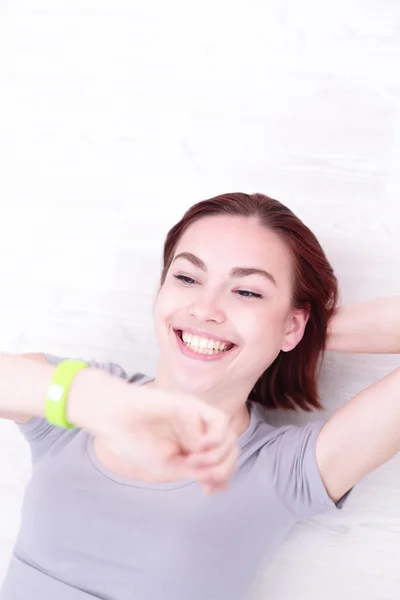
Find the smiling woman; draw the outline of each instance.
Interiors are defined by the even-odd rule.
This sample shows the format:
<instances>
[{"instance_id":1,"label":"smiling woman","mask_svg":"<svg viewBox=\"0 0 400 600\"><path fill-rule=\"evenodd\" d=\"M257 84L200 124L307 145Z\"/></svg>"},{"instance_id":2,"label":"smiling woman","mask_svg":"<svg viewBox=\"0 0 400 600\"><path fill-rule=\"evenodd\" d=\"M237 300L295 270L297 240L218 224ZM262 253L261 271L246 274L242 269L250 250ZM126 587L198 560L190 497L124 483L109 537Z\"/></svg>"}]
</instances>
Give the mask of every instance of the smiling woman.
<instances>
[{"instance_id":1,"label":"smiling woman","mask_svg":"<svg viewBox=\"0 0 400 600\"><path fill-rule=\"evenodd\" d=\"M160 320L167 318L181 330L198 329L205 316L197 314L203 304L209 312L219 307L219 316L210 314L206 331L197 331L203 338L210 339L217 333L235 346L226 368L232 387L240 397L245 396L269 408L312 410L320 407L316 383L321 354L326 342L327 325L335 310L338 296L337 280L320 244L308 227L280 202L261 194L232 193L221 195L194 205L169 232L164 247L164 266L161 278L161 288L155 312L159 343L164 344L163 329ZM186 389L198 394L203 386L210 392L214 383L198 376L191 365L174 364L172 352L168 372L175 375ZM192 302L192 315L182 314L188 302ZM164 313L165 294L168 302L168 311L175 308L174 315ZM187 291L181 290L171 278L175 278ZM171 298L176 298L176 307L171 306Z\"/></svg>"},{"instance_id":2,"label":"smiling woman","mask_svg":"<svg viewBox=\"0 0 400 600\"><path fill-rule=\"evenodd\" d=\"M168 234L164 250L164 267L154 309L155 329L160 348L160 359L154 379L133 371L129 375L115 363L70 362L59 356L35 355L28 357L0 356L0 410L3 417L15 419L32 449L33 473L25 498L19 535L0 599L83 600L94 598L113 600L244 600L261 564L294 524L327 509L341 509L350 489L365 475L391 457L400 448L400 370L355 397L330 418L296 426L274 427L269 423L264 408L305 409L318 408L317 379L319 361L326 344L329 324L331 348L359 348L357 331L370 328L370 314L357 307L357 315L366 315L360 327L349 327L350 312L336 313L337 279L315 235L285 206L267 196L239 194L222 195L194 205ZM398 335L387 325L384 341L388 348L398 348ZM398 302L390 311L398 313Z\"/></svg>"}]
</instances>

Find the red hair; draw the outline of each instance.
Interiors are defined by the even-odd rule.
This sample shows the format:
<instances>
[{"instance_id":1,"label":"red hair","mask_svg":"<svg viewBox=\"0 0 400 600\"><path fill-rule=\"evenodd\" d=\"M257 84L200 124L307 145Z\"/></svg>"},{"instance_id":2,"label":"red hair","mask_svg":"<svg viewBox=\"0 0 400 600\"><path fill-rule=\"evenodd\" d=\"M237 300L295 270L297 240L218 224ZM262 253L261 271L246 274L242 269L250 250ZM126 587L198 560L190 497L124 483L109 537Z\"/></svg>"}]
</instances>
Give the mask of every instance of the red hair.
<instances>
[{"instance_id":1,"label":"red hair","mask_svg":"<svg viewBox=\"0 0 400 600\"><path fill-rule=\"evenodd\" d=\"M294 269L294 283L292 303L293 308L304 309L310 314L303 337L296 347L290 352L280 352L274 361L259 378L249 395L249 400L259 403L269 409L277 408L289 410L300 408L306 411L322 407L319 401L317 382L320 358L326 344L328 323L335 310L338 299L338 283L332 268L318 240L308 227L288 208L278 201L262 194L227 193L198 203L192 206L169 232L164 245L164 262L161 280L162 286L173 258L179 239L192 223L206 216L219 215L228 215L246 217L256 217L260 223L277 234L286 244L292 254Z\"/></svg>"}]
</instances>

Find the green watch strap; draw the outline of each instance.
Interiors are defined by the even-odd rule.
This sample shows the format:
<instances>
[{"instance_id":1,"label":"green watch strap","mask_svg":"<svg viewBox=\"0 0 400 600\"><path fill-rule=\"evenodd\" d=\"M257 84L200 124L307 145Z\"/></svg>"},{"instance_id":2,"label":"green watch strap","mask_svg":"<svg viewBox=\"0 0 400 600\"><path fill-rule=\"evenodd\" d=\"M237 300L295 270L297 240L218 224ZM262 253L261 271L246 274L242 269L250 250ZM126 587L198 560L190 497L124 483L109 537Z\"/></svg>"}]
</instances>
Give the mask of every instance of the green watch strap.
<instances>
[{"instance_id":1,"label":"green watch strap","mask_svg":"<svg viewBox=\"0 0 400 600\"><path fill-rule=\"evenodd\" d=\"M62 428L71 429L76 426L72 424L67 420L66 411L67 399L70 387L75 376L79 370L89 367L88 363L77 360L67 360L60 362L56 367L52 379L48 388L45 404L45 416L48 422Z\"/></svg>"}]
</instances>

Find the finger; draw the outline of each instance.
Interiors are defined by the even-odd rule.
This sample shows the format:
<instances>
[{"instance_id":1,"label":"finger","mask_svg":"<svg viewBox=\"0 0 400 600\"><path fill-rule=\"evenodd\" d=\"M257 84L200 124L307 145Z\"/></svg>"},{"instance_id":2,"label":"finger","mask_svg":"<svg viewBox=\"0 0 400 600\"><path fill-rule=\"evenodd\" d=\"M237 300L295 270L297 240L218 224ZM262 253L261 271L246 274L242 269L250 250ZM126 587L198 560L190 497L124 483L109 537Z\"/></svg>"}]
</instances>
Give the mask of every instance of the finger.
<instances>
[{"instance_id":1,"label":"finger","mask_svg":"<svg viewBox=\"0 0 400 600\"><path fill-rule=\"evenodd\" d=\"M204 411L203 418L207 427L202 440L204 449L211 448L223 442L227 435L231 433L230 419L227 415L218 410L214 409L211 407L207 407L209 410Z\"/></svg>"},{"instance_id":2,"label":"finger","mask_svg":"<svg viewBox=\"0 0 400 600\"><path fill-rule=\"evenodd\" d=\"M223 483L225 484L215 485L204 485L203 488L206 494L208 495L212 495L213 493L221 491L225 491L228 487L228 483Z\"/></svg>"},{"instance_id":3,"label":"finger","mask_svg":"<svg viewBox=\"0 0 400 600\"><path fill-rule=\"evenodd\" d=\"M199 468L194 471L197 480L206 483L214 484L218 485L227 481L230 477L236 468L239 451L235 448L228 454L226 458L218 464L210 467L205 467Z\"/></svg>"},{"instance_id":4,"label":"finger","mask_svg":"<svg viewBox=\"0 0 400 600\"><path fill-rule=\"evenodd\" d=\"M233 432L229 432L221 444L216 446L213 446L209 449L203 451L190 453L187 457L186 461L188 468L193 468L193 469L215 465L219 463L225 459L233 448L236 446L237 441L237 437Z\"/></svg>"},{"instance_id":5,"label":"finger","mask_svg":"<svg viewBox=\"0 0 400 600\"><path fill-rule=\"evenodd\" d=\"M203 440L206 429L206 425L200 415L191 407L186 408L182 407L174 424L175 433L181 445L186 452L196 452L203 449Z\"/></svg>"},{"instance_id":6,"label":"finger","mask_svg":"<svg viewBox=\"0 0 400 600\"><path fill-rule=\"evenodd\" d=\"M237 447L234 447L224 459L219 464L208 467L204 467L193 470L193 477L200 483L212 486L226 484L236 468L239 451Z\"/></svg>"},{"instance_id":7,"label":"finger","mask_svg":"<svg viewBox=\"0 0 400 600\"><path fill-rule=\"evenodd\" d=\"M234 451L235 445L229 444L229 446L225 446L224 449L216 454L215 450L202 453L196 453L190 452L189 454L176 456L169 461L174 467L184 473L184 476L193 479L198 479L198 476L206 477L208 473L211 473L211 467L220 467L224 464L229 464L231 457L232 451Z\"/></svg>"}]
</instances>

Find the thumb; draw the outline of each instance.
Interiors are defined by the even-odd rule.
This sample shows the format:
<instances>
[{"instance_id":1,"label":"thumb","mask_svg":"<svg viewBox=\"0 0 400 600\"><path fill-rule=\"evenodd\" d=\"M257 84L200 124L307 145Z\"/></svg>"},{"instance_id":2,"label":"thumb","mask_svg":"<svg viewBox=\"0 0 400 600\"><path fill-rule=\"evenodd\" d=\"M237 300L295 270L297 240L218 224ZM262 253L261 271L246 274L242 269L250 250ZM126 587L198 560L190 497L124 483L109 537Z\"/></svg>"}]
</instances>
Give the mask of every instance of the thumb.
<instances>
[{"instance_id":1,"label":"thumb","mask_svg":"<svg viewBox=\"0 0 400 600\"><path fill-rule=\"evenodd\" d=\"M183 407L179 412L179 416L176 425L176 433L180 443L186 452L194 452L202 450L204 446L204 437L207 430L207 425L201 414L193 407Z\"/></svg>"},{"instance_id":2,"label":"thumb","mask_svg":"<svg viewBox=\"0 0 400 600\"><path fill-rule=\"evenodd\" d=\"M202 444L204 448L209 448L223 443L230 431L230 421L228 415L219 410L218 410L213 407L207 407L207 411L203 416L206 423L206 430L202 440Z\"/></svg>"}]
</instances>

